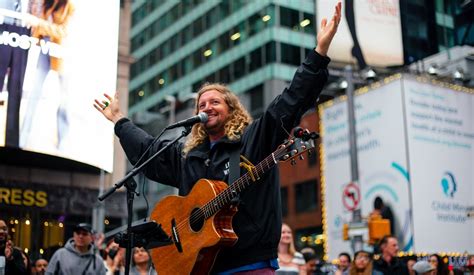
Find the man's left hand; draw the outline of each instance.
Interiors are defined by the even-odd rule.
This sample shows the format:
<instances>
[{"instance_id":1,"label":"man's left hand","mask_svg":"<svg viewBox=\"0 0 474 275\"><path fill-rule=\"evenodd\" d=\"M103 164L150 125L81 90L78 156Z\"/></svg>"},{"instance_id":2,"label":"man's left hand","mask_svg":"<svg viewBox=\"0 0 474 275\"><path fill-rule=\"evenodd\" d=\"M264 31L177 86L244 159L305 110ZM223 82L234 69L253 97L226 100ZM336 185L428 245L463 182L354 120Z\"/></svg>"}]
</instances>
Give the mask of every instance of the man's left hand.
<instances>
[{"instance_id":1,"label":"man's left hand","mask_svg":"<svg viewBox=\"0 0 474 275\"><path fill-rule=\"evenodd\" d=\"M337 31L337 29L341 19L341 12L342 6L341 2L338 2L335 7L335 11L332 18L328 23L326 18L322 18L320 29L317 35L317 43L316 52L323 56L327 55L328 50L333 38Z\"/></svg>"}]
</instances>

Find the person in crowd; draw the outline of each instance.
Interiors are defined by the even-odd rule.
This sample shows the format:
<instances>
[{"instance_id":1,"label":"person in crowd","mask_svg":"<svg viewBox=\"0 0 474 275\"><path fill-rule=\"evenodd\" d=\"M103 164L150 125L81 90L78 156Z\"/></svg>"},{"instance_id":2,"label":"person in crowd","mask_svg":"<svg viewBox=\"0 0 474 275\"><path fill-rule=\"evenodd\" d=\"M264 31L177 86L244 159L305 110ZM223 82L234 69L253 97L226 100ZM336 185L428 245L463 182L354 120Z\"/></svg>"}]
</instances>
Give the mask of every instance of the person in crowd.
<instances>
[{"instance_id":1,"label":"person in crowd","mask_svg":"<svg viewBox=\"0 0 474 275\"><path fill-rule=\"evenodd\" d=\"M411 257L406 260L406 264L409 274L410 275L416 275L416 273L413 268L414 264L417 262L417 258L415 257Z\"/></svg>"},{"instance_id":2,"label":"person in crowd","mask_svg":"<svg viewBox=\"0 0 474 275\"><path fill-rule=\"evenodd\" d=\"M327 65L331 61L326 55L341 18L341 2L335 5L335 13L330 21L323 19L317 35L317 47L311 51L302 65L298 68L292 81L282 94L276 97L260 118L253 121L236 96L227 86L217 83L204 85L197 93L195 113L203 112L209 116L207 122L194 125L186 143L175 143L150 163L144 172L148 178L178 188L181 196L188 195L196 182L203 178L228 182L229 178L229 163L232 155L242 155L252 163L257 164L271 154L287 137L292 128L297 126L303 114L315 105L317 99L328 77ZM212 273L230 274L240 272L257 272L253 274L272 274L278 267L278 246L281 233L281 209L280 190L277 167L274 167L255 185L239 194L238 211L232 219L233 229L238 238L234 246L221 248L212 268ZM143 154L146 160L169 142L162 138L153 144L154 138L136 126L124 116L120 108L118 93L113 97L104 93L107 102L96 98L93 106L115 125L115 131L128 158L135 165ZM145 149L150 146L150 150Z\"/></svg>"},{"instance_id":3,"label":"person in crowd","mask_svg":"<svg viewBox=\"0 0 474 275\"><path fill-rule=\"evenodd\" d=\"M21 251L23 262L26 268L25 273L25 274L30 275L30 274L34 274L35 270L30 258L29 257L26 252L19 247L16 248Z\"/></svg>"},{"instance_id":4,"label":"person in crowd","mask_svg":"<svg viewBox=\"0 0 474 275\"><path fill-rule=\"evenodd\" d=\"M374 262L374 268L379 271L386 275L395 274L408 274L408 270L405 264L399 259L397 255L399 251L399 247L397 238L392 235L386 235L380 240L379 244L379 248L381 252L381 256L378 260Z\"/></svg>"},{"instance_id":5,"label":"person in crowd","mask_svg":"<svg viewBox=\"0 0 474 275\"><path fill-rule=\"evenodd\" d=\"M319 260L314 249L310 247L305 247L300 251L303 256L306 263L306 267L305 267L307 275L311 275L316 274L318 263L319 265Z\"/></svg>"},{"instance_id":6,"label":"person in crowd","mask_svg":"<svg viewBox=\"0 0 474 275\"><path fill-rule=\"evenodd\" d=\"M337 275L347 275L349 271L349 267L351 263L351 257L348 252L343 252L338 255L338 262L337 269L335 273Z\"/></svg>"},{"instance_id":7,"label":"person in crowd","mask_svg":"<svg viewBox=\"0 0 474 275\"><path fill-rule=\"evenodd\" d=\"M474 275L474 255L469 255L467 261L466 266L465 264L464 270L465 274L467 274Z\"/></svg>"},{"instance_id":8,"label":"person in crowd","mask_svg":"<svg viewBox=\"0 0 474 275\"><path fill-rule=\"evenodd\" d=\"M429 262L435 269L435 273L433 274L440 275L454 275L454 273L453 271L448 269L448 268L441 257L437 254L431 254L429 258Z\"/></svg>"},{"instance_id":9,"label":"person in crowd","mask_svg":"<svg viewBox=\"0 0 474 275\"><path fill-rule=\"evenodd\" d=\"M9 238L9 230L7 224L4 220L0 219L0 256L5 257L5 275L16 274L28 274L22 255L22 251L14 247L12 242Z\"/></svg>"},{"instance_id":10,"label":"person in crowd","mask_svg":"<svg viewBox=\"0 0 474 275\"><path fill-rule=\"evenodd\" d=\"M305 262L304 258L302 254L296 251L292 231L288 224L282 223L281 236L278 248L278 262L280 269L276 270L276 274L282 274L286 275L295 274L306 274L306 269Z\"/></svg>"},{"instance_id":11,"label":"person in crowd","mask_svg":"<svg viewBox=\"0 0 474 275\"><path fill-rule=\"evenodd\" d=\"M115 243L113 239L108 242L108 244L106 248L105 247L103 258L104 256L104 263L107 270L107 275L111 275L122 274L124 271L125 249L119 247L119 244Z\"/></svg>"},{"instance_id":12,"label":"person in crowd","mask_svg":"<svg viewBox=\"0 0 474 275\"><path fill-rule=\"evenodd\" d=\"M383 273L373 269L373 265L372 256L369 252L363 251L357 251L354 256L354 259L350 265L348 274L351 275L383 275Z\"/></svg>"},{"instance_id":13,"label":"person in crowd","mask_svg":"<svg viewBox=\"0 0 474 275\"><path fill-rule=\"evenodd\" d=\"M74 227L73 237L69 239L64 247L57 250L53 255L47 267L46 274L68 274L72 275L77 274L106 274L106 270L103 261L100 256L95 254L92 235L93 233L91 225L87 223L80 223Z\"/></svg>"},{"instance_id":14,"label":"person in crowd","mask_svg":"<svg viewBox=\"0 0 474 275\"><path fill-rule=\"evenodd\" d=\"M155 275L157 274L153 267L151 257L149 253L145 248L141 247L136 247L133 249L132 256L132 261L130 270L130 274L135 275Z\"/></svg>"},{"instance_id":15,"label":"person in crowd","mask_svg":"<svg viewBox=\"0 0 474 275\"><path fill-rule=\"evenodd\" d=\"M35 270L35 274L38 275L43 275L47 272L46 271L48 265L48 261L44 259L41 258L36 260L34 266Z\"/></svg>"},{"instance_id":16,"label":"person in crowd","mask_svg":"<svg viewBox=\"0 0 474 275\"><path fill-rule=\"evenodd\" d=\"M433 265L426 261L422 260L417 262L413 265L413 270L419 275L432 275L436 274L436 269Z\"/></svg>"}]
</instances>

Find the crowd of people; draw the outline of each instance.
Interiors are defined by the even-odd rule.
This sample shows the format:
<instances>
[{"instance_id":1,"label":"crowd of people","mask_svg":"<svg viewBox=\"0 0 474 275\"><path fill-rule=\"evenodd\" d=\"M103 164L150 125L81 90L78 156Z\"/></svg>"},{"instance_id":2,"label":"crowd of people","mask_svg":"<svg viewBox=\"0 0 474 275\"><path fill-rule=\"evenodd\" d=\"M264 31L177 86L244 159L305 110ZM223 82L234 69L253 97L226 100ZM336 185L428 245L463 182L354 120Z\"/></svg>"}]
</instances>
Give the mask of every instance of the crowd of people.
<instances>
[{"instance_id":1,"label":"crowd of people","mask_svg":"<svg viewBox=\"0 0 474 275\"><path fill-rule=\"evenodd\" d=\"M361 250L354 253L353 258L349 252L341 252L335 263L326 263L319 259L314 249L309 247L297 251L292 230L288 224L282 223L281 236L278 248L278 264L279 268L275 273L279 275L306 275L323 274L346 275L366 275L403 274L414 275L418 274L439 275L474 274L474 264L468 264L464 269L455 269L447 265L443 259L437 254L433 254L426 257L398 257L399 248L397 238L389 235L380 240L379 245L380 255L374 255L370 252ZM113 239L105 241L103 234L94 234L91 225L86 223L79 223L74 227L73 235L62 248L58 249L49 260L41 258L32 261L24 251L14 246L8 235L8 226L6 222L0 219L0 255L5 257L4 274L22 274L33 275L56 274L95 274L116 275L125 274L125 248L120 247ZM149 251L142 247L134 247L132 253L130 274L137 275L156 275Z\"/></svg>"},{"instance_id":2,"label":"crowd of people","mask_svg":"<svg viewBox=\"0 0 474 275\"><path fill-rule=\"evenodd\" d=\"M73 236L68 240L64 246L56 251L49 260L41 258L35 259L33 262L26 253L22 249L15 247L9 236L8 226L5 221L0 219L0 256L5 257L5 263L4 267L0 267L5 275L34 275L55 274L110 275L124 274L125 268L125 249L120 247L113 239L108 241L105 245L103 235L94 234L91 224L86 223L80 223L75 226L73 232ZM132 253L130 274L137 275L156 275L149 252L145 249L141 247L134 247Z\"/></svg>"},{"instance_id":3,"label":"crowd of people","mask_svg":"<svg viewBox=\"0 0 474 275\"><path fill-rule=\"evenodd\" d=\"M437 254L433 254L428 257L423 257L417 258L416 256L400 258L398 255L399 251L398 239L392 235L388 235L382 238L379 242L376 250L381 252L375 256L372 252L361 250L354 253L353 258L349 252L342 252L339 254L335 264L331 263L326 263L317 257L315 251L311 248L307 247L298 252L295 248L292 231L288 224L283 224L281 234L278 256L278 260L280 269L275 273L285 275L306 275L323 274L346 275L396 275L401 274L414 275L418 274L437 275L474 274L474 265L469 263L464 267L456 269L451 266L446 264L442 257Z\"/></svg>"}]
</instances>

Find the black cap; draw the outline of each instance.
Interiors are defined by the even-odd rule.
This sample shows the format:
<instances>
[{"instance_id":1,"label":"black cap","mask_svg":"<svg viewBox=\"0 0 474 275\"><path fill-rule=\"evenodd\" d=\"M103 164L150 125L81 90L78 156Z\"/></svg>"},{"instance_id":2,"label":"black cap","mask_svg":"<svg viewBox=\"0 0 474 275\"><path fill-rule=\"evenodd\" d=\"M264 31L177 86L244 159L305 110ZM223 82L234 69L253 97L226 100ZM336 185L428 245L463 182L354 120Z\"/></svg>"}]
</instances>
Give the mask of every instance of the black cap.
<instances>
[{"instance_id":1,"label":"black cap","mask_svg":"<svg viewBox=\"0 0 474 275\"><path fill-rule=\"evenodd\" d=\"M81 223L77 224L74 228L74 232L78 232L76 231L82 230L86 231L90 233L93 233L92 226L90 224L86 223Z\"/></svg>"}]
</instances>

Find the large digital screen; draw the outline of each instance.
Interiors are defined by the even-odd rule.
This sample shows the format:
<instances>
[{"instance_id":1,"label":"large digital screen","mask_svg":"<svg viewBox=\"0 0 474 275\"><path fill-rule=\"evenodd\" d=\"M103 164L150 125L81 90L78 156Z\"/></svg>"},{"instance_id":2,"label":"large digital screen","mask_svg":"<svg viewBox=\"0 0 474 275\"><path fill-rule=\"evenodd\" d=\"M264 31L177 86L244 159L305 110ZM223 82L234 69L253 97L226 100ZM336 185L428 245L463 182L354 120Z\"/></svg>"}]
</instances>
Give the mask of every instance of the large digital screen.
<instances>
[{"instance_id":1,"label":"large digital screen","mask_svg":"<svg viewBox=\"0 0 474 275\"><path fill-rule=\"evenodd\" d=\"M119 15L119 1L67 0L0 0L0 146L16 148L70 159L91 165L111 172L113 163L113 126L107 121L92 107L93 100L105 92L113 93L116 88Z\"/></svg>"}]
</instances>

